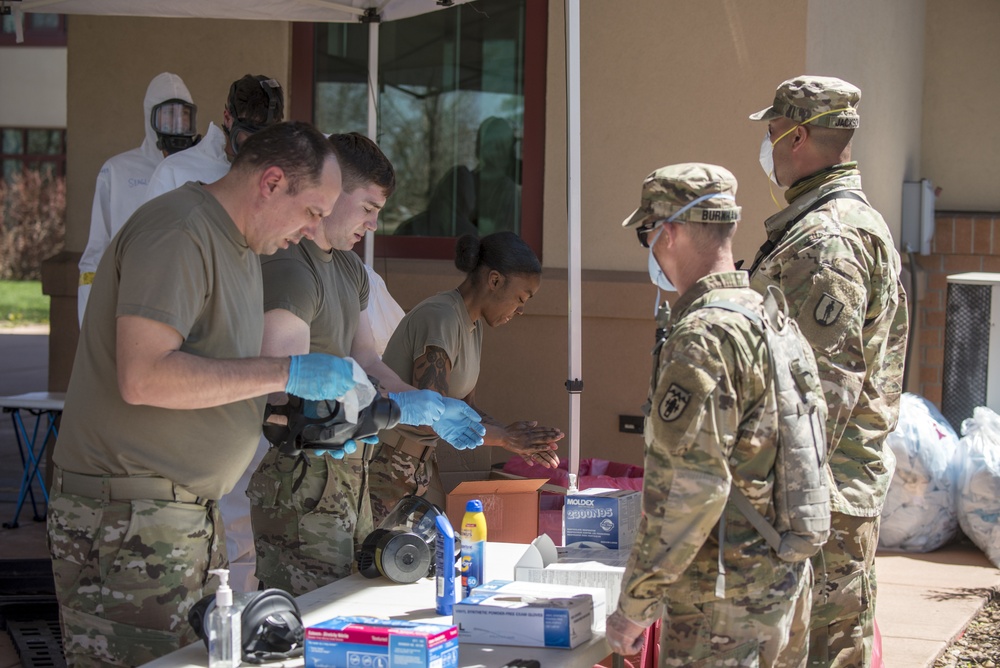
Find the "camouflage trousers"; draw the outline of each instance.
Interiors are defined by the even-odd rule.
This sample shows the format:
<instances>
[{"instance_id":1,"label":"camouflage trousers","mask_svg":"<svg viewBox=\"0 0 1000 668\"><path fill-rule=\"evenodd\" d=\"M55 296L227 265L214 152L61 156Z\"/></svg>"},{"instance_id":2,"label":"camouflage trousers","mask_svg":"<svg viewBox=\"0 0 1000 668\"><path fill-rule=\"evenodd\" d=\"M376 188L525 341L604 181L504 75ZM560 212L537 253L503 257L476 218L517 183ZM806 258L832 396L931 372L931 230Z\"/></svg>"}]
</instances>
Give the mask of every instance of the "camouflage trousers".
<instances>
[{"instance_id":1,"label":"camouflage trousers","mask_svg":"<svg viewBox=\"0 0 1000 668\"><path fill-rule=\"evenodd\" d=\"M661 625L659 667L800 668L806 665L809 618L813 580L810 564L803 561L802 568L789 573L786 581L779 581L763 594L750 597L712 600L702 603L667 603L665 616Z\"/></svg>"},{"instance_id":2,"label":"camouflage trousers","mask_svg":"<svg viewBox=\"0 0 1000 668\"><path fill-rule=\"evenodd\" d=\"M874 560L878 541L879 517L854 517L832 512L831 537L818 556L812 558L817 580L813 596L814 601L811 624L809 667L866 668L871 665L873 649L876 584L874 569Z\"/></svg>"},{"instance_id":3,"label":"camouflage trousers","mask_svg":"<svg viewBox=\"0 0 1000 668\"><path fill-rule=\"evenodd\" d=\"M367 469L364 458L336 460L327 454L320 456L308 455L308 465L303 472L303 464L295 457L282 454L273 447L265 456L250 481L247 493L251 502L251 515L257 559L256 575L265 588L279 588L297 596L350 575L355 568L355 551L373 529L372 516L367 487Z\"/></svg>"},{"instance_id":4,"label":"camouflage trousers","mask_svg":"<svg viewBox=\"0 0 1000 668\"><path fill-rule=\"evenodd\" d=\"M213 592L216 585L206 589L209 569L226 567L224 531L217 508L195 504L152 500L106 501L62 493L54 489L50 497L47 520L49 549L52 560L66 658L69 666L138 666L199 640L188 623L188 611L204 596Z\"/></svg>"},{"instance_id":5,"label":"camouflage trousers","mask_svg":"<svg viewBox=\"0 0 1000 668\"><path fill-rule=\"evenodd\" d=\"M369 466L369 489L373 519L376 527L389 514L400 499L409 494L425 497L434 504L443 507L444 496L437 470L435 450L432 446L423 458L407 454L382 441Z\"/></svg>"}]
</instances>

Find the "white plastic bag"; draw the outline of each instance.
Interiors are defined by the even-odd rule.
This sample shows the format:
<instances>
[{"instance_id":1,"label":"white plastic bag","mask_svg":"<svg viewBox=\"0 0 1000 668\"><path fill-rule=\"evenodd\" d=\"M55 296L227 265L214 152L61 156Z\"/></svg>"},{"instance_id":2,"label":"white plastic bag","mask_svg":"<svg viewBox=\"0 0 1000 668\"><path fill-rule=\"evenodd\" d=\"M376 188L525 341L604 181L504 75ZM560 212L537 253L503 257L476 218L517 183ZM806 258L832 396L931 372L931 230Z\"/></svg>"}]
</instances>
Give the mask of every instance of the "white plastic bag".
<instances>
[{"instance_id":1,"label":"white plastic bag","mask_svg":"<svg viewBox=\"0 0 1000 668\"><path fill-rule=\"evenodd\" d=\"M937 549L952 539L959 529L955 506L956 474L954 463L959 437L933 404L918 395L907 393L901 397L898 426L887 438L886 444L896 457L896 467L881 515L879 548L911 552L925 552Z\"/></svg>"},{"instance_id":2,"label":"white plastic bag","mask_svg":"<svg viewBox=\"0 0 1000 668\"><path fill-rule=\"evenodd\" d=\"M372 328L378 355L382 355L389 340L396 327L405 314L403 310L390 294L382 277L369 266L365 265L370 281L369 299L367 311Z\"/></svg>"},{"instance_id":3,"label":"white plastic bag","mask_svg":"<svg viewBox=\"0 0 1000 668\"><path fill-rule=\"evenodd\" d=\"M987 407L976 407L972 417L963 421L960 454L962 465L957 503L958 518L963 531L984 553L993 564L1000 569L1000 417Z\"/></svg>"}]
</instances>

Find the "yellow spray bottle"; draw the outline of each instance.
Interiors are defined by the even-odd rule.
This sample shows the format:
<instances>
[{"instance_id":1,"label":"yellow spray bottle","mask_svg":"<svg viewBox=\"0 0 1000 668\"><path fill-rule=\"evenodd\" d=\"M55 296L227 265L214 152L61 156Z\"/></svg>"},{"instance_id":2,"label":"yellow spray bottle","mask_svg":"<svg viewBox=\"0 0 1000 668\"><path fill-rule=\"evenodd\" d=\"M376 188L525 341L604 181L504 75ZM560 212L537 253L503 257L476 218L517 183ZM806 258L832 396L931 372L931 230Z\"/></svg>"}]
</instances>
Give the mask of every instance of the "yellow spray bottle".
<instances>
[{"instance_id":1,"label":"yellow spray bottle","mask_svg":"<svg viewBox=\"0 0 1000 668\"><path fill-rule=\"evenodd\" d=\"M481 500L469 500L466 505L466 509L461 526L461 569L462 591L463 598L469 596L471 590L483 583L484 573L484 561L485 543L487 539L487 526Z\"/></svg>"}]
</instances>

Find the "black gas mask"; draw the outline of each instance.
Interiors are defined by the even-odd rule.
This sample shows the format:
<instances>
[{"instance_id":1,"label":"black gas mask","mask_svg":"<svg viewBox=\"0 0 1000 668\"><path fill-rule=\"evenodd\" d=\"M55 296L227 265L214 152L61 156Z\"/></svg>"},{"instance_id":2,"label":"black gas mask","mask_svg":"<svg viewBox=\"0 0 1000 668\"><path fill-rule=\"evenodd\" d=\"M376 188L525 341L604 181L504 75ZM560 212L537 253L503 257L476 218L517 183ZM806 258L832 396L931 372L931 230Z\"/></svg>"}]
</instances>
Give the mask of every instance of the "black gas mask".
<instances>
[{"instance_id":1,"label":"black gas mask","mask_svg":"<svg viewBox=\"0 0 1000 668\"><path fill-rule=\"evenodd\" d=\"M435 518L445 513L438 507L421 496L405 495L375 530L366 537L355 555L359 572L367 578L374 578L383 575L394 582L405 584L435 575L433 559L437 534Z\"/></svg>"},{"instance_id":2,"label":"black gas mask","mask_svg":"<svg viewBox=\"0 0 1000 668\"><path fill-rule=\"evenodd\" d=\"M196 105L183 99L172 98L155 105L151 111L150 124L157 136L157 148L171 154L190 148L199 142L201 137L196 130Z\"/></svg>"},{"instance_id":3,"label":"black gas mask","mask_svg":"<svg viewBox=\"0 0 1000 668\"><path fill-rule=\"evenodd\" d=\"M288 403L281 405L267 405L265 420L271 415L284 415L288 422L282 425L264 421L263 432L266 439L285 454L295 456L303 450L335 450L342 447L347 441L377 435L379 431L395 427L400 421L400 407L392 400L378 395L367 407L360 410L356 421L349 421L342 403L330 400L318 401L307 400L288 394Z\"/></svg>"},{"instance_id":4,"label":"black gas mask","mask_svg":"<svg viewBox=\"0 0 1000 668\"><path fill-rule=\"evenodd\" d=\"M259 664L265 662L283 660L299 656L303 653L305 632L299 609L293 597L285 591L278 589L267 589L262 591L234 594L233 605L241 611L242 662L246 664ZM215 595L210 593L193 606L188 615L189 623L208 648L208 636L205 623L209 613L215 606Z\"/></svg>"},{"instance_id":5,"label":"black gas mask","mask_svg":"<svg viewBox=\"0 0 1000 668\"><path fill-rule=\"evenodd\" d=\"M267 116L262 124L254 124L238 115L235 104L235 96L238 82L233 83L227 100L227 109L232 120L230 128L222 127L228 139L233 156L237 155L243 143L251 135L281 120L278 110L278 105L281 99L281 87L276 79L268 79L258 82L267 95L268 101Z\"/></svg>"}]
</instances>

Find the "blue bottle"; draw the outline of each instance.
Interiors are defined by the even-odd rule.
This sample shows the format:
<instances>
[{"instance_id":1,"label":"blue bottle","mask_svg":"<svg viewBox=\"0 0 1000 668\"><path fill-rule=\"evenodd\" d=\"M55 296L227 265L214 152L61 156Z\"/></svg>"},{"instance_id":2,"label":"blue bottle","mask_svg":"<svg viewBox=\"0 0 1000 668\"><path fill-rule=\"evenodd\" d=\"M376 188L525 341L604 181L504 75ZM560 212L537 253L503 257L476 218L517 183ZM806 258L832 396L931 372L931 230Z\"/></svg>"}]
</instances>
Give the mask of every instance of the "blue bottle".
<instances>
[{"instance_id":1,"label":"blue bottle","mask_svg":"<svg viewBox=\"0 0 1000 668\"><path fill-rule=\"evenodd\" d=\"M439 515L434 519L437 531L435 556L436 588L436 610L438 614L444 616L453 614L453 606L456 600L455 581L456 566L455 557L455 533L446 515Z\"/></svg>"}]
</instances>

